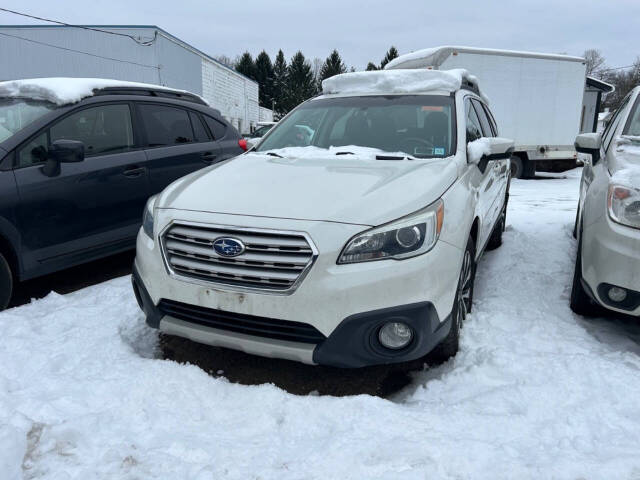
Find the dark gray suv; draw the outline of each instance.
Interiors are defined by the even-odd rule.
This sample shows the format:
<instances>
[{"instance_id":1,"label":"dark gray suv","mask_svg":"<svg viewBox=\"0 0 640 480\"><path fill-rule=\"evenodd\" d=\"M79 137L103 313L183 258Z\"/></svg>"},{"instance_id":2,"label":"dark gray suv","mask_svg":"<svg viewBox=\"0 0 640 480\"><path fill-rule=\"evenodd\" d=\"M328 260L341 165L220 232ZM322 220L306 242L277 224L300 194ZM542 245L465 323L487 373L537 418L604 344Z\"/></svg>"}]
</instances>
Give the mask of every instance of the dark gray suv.
<instances>
[{"instance_id":1,"label":"dark gray suv","mask_svg":"<svg viewBox=\"0 0 640 480\"><path fill-rule=\"evenodd\" d=\"M133 248L146 200L180 177L199 169L243 153L247 143L220 114L195 95L163 88L126 86L103 88L77 103L62 106L24 96L0 97L0 310L8 306L15 283Z\"/></svg>"}]
</instances>

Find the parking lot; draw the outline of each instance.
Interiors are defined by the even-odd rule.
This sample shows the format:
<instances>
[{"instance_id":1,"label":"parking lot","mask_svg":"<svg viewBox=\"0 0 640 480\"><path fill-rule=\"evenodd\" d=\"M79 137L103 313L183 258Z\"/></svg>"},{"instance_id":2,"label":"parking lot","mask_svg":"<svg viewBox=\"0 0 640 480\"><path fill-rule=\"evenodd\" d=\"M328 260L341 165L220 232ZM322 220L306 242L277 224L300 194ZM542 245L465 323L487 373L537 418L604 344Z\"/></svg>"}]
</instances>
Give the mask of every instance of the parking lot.
<instances>
[{"instance_id":1,"label":"parking lot","mask_svg":"<svg viewBox=\"0 0 640 480\"><path fill-rule=\"evenodd\" d=\"M0 437L0 472L24 471L27 479L55 472L68 478L112 477L137 478L246 478L249 470L258 478L540 478L617 478L639 476L640 421L638 414L640 355L640 324L625 317L586 319L571 313L568 303L576 244L572 236L580 169L561 174L540 174L536 180L513 182L503 247L485 254L478 267L473 311L462 332L460 353L448 362L384 380L382 388L363 374L346 373L198 347L190 358L196 366L162 359L156 331L147 328L135 301L127 274L63 295L55 293L0 313L0 424L7 424ZM74 279L68 271L55 275L63 293L126 271L129 259L124 255L101 277L92 276L90 266ZM41 296L44 288L31 283L30 296Z\"/></svg>"}]
</instances>

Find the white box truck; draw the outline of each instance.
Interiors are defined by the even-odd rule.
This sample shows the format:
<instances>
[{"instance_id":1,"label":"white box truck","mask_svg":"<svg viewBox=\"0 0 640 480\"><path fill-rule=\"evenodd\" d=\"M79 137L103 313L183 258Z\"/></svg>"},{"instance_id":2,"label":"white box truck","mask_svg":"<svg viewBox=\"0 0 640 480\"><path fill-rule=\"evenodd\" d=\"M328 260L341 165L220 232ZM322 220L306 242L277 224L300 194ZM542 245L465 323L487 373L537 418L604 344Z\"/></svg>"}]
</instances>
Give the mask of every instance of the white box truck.
<instances>
[{"instance_id":1,"label":"white box truck","mask_svg":"<svg viewBox=\"0 0 640 480\"><path fill-rule=\"evenodd\" d=\"M576 166L575 139L583 123L583 98L585 90L585 60L581 57L466 47L443 46L418 51L398 57L386 65L386 69L426 68L443 70L464 68L477 77L482 91L489 99L491 108L496 118L501 136L515 140L515 150L511 165L515 177L528 178L535 175L536 163L541 170L565 170Z\"/></svg>"}]
</instances>

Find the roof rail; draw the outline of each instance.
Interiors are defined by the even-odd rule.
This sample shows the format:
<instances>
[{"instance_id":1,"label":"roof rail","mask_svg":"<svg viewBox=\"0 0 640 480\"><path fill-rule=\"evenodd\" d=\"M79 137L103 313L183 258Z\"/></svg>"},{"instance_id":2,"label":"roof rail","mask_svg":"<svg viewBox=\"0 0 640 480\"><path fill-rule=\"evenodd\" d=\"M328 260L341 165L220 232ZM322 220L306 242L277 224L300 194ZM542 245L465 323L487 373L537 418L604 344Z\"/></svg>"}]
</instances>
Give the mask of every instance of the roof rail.
<instances>
[{"instance_id":1,"label":"roof rail","mask_svg":"<svg viewBox=\"0 0 640 480\"><path fill-rule=\"evenodd\" d=\"M122 86L116 87L106 87L94 90L95 96L102 95L134 95L169 98L191 102L207 106L207 103L199 96L188 92L174 91L160 88L156 89L146 87Z\"/></svg>"}]
</instances>

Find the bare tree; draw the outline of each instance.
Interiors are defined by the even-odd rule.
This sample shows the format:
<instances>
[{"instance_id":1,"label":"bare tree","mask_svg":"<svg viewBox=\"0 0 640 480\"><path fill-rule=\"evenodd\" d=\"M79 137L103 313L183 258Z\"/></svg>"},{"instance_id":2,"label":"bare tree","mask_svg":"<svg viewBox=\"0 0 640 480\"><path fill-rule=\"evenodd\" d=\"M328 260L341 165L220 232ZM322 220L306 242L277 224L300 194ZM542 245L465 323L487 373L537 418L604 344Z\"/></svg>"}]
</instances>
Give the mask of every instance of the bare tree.
<instances>
[{"instance_id":1,"label":"bare tree","mask_svg":"<svg viewBox=\"0 0 640 480\"><path fill-rule=\"evenodd\" d=\"M586 61L586 75L591 76L595 75L600 77L601 71L605 66L605 59L602 55L600 51L596 49L589 49L584 52L583 56Z\"/></svg>"},{"instance_id":2,"label":"bare tree","mask_svg":"<svg viewBox=\"0 0 640 480\"><path fill-rule=\"evenodd\" d=\"M235 68L235 64L234 62L231 58L226 55L220 55L215 57L214 57L217 61L231 68Z\"/></svg>"}]
</instances>

